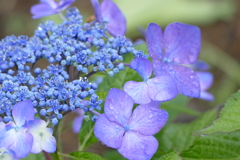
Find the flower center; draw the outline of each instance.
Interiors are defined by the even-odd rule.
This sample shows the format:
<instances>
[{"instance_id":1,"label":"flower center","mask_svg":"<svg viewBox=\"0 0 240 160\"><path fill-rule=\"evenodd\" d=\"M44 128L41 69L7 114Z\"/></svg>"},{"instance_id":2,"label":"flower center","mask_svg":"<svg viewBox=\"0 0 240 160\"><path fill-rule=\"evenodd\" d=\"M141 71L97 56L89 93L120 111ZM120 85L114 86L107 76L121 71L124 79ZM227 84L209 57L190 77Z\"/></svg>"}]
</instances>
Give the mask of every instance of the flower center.
<instances>
[{"instance_id":1,"label":"flower center","mask_svg":"<svg viewBox=\"0 0 240 160\"><path fill-rule=\"evenodd\" d=\"M125 131L129 131L130 130L130 126L126 126L124 127Z\"/></svg>"}]
</instances>

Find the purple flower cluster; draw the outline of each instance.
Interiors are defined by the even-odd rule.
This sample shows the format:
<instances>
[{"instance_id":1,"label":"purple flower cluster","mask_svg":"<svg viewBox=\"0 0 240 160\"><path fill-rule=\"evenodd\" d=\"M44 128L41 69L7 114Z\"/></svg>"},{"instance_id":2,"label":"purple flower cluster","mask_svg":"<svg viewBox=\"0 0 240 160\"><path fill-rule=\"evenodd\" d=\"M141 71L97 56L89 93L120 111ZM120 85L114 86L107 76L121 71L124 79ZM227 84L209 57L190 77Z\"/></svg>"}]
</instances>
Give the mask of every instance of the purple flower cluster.
<instances>
[{"instance_id":1,"label":"purple flower cluster","mask_svg":"<svg viewBox=\"0 0 240 160\"><path fill-rule=\"evenodd\" d=\"M205 91L211 86L213 78L207 70L206 64L196 62L200 50L201 40L200 29L195 26L175 22L167 26L164 33L158 24L150 23L147 29L146 36L149 54L152 61L148 60L148 56L141 51L135 49L130 41L124 35L126 31L126 19L115 3L110 0L104 0L100 3L96 0L91 0L95 13L96 20L89 23L83 23L83 19L76 7L68 9L62 23L57 25L52 21L45 21L40 24L33 37L21 36L9 36L0 41L0 152L0 158L11 159L15 160L26 157L29 153L37 153L44 151L51 153L56 151L56 139L52 136L53 130L47 127L51 121L53 128L63 116L69 112L74 111L80 115L74 120L73 129L75 133L79 132L85 114L90 113L92 121L96 121L94 132L97 138L109 147L115 148L125 157L131 160L150 160L158 148L158 141L153 135L160 131L168 119L168 113L158 107L161 102L170 100L181 94L191 97L201 98L207 100L212 100L213 96ZM129 81L124 84L123 91L115 88L110 89L104 105L104 113L100 114L94 110L101 110L100 106L102 102L97 94L98 84L88 82L88 78L96 72L103 72L112 77L127 66L139 73L143 80L142 82ZM71 5L76 0L41 0L39 4L35 5L30 9L34 19L59 13ZM134 57L130 64L122 63L123 56L128 53L132 53ZM35 66L39 59L47 59L49 65L43 69ZM43 119L34 118L35 114ZM139 104L134 109L134 103ZM107 32L113 36L109 37ZM196 74L193 70L197 70Z\"/></svg>"},{"instance_id":2,"label":"purple flower cluster","mask_svg":"<svg viewBox=\"0 0 240 160\"><path fill-rule=\"evenodd\" d=\"M24 101L20 102L13 106L12 113L14 121L12 121L6 124L0 121L0 150L6 150L6 152L2 152L2 157L10 157L13 159L17 159L26 157L30 152L35 154L39 153L43 150L47 152L51 153L55 152L56 148L56 141L52 134L53 132L51 128L47 128L47 124L44 120L34 119L34 114L35 116L33 105L29 99Z\"/></svg>"}]
</instances>

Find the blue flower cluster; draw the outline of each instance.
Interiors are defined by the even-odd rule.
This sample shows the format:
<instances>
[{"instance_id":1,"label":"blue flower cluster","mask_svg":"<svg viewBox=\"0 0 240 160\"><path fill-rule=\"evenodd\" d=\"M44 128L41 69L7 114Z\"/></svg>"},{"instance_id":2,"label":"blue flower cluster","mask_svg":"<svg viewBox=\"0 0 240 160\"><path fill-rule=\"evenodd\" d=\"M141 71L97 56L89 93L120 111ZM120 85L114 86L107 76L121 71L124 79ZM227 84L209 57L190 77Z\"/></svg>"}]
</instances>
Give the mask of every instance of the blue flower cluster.
<instances>
[{"instance_id":1,"label":"blue flower cluster","mask_svg":"<svg viewBox=\"0 0 240 160\"><path fill-rule=\"evenodd\" d=\"M76 8L70 8L66 14L66 20L57 26L53 21L47 21L40 24L33 37L21 36L17 37L13 36L9 36L0 41L0 104L0 114L3 118L4 122L8 122L12 120L11 109L18 102L28 99L32 101L35 108L35 112L52 121L53 124L57 124L59 119L65 114L77 108L82 108L86 112L91 111L95 109L100 110L101 101L95 92L98 86L94 83L89 83L88 78L93 73L101 71L107 73L111 76L124 69L124 64L120 62L123 60L123 55L130 52L136 57L146 57L143 52L134 49L132 43L123 36L113 37L108 38L106 31L106 27L107 23L88 23L82 24L82 17ZM36 68L35 65L39 59L47 59L50 65L46 68ZM90 99L86 106L81 103L85 99Z\"/></svg>"}]
</instances>

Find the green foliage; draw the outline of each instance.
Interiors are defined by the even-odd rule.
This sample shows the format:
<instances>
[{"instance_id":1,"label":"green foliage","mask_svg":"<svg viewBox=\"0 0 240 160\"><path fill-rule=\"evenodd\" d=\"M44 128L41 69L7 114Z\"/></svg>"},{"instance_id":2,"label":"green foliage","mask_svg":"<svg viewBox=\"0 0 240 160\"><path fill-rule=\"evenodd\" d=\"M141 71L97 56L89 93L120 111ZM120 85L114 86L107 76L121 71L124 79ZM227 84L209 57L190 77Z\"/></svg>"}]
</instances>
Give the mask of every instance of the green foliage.
<instances>
[{"instance_id":1,"label":"green foliage","mask_svg":"<svg viewBox=\"0 0 240 160\"><path fill-rule=\"evenodd\" d=\"M128 160L122 156L117 150L108 150L103 153L103 154L106 159L111 160Z\"/></svg>"},{"instance_id":2,"label":"green foliage","mask_svg":"<svg viewBox=\"0 0 240 160\"><path fill-rule=\"evenodd\" d=\"M70 158L73 160L105 160L105 159L98 155L90 152L83 152L77 151L79 152L74 152L70 153L69 159Z\"/></svg>"},{"instance_id":3,"label":"green foliage","mask_svg":"<svg viewBox=\"0 0 240 160\"><path fill-rule=\"evenodd\" d=\"M220 115L220 117L216 120L214 122L211 126L198 132L200 134L210 134L216 132L232 132L240 129L240 91L238 91L238 92L234 94L228 99L226 104L225 105L222 109Z\"/></svg>"},{"instance_id":4,"label":"green foliage","mask_svg":"<svg viewBox=\"0 0 240 160\"><path fill-rule=\"evenodd\" d=\"M189 148L188 150L182 152L180 155L183 159L184 160L235 160L240 159L240 151L239 153L240 147L240 132L238 131L239 132L234 132L230 134L228 133L217 133L205 136L199 136L195 139L193 143Z\"/></svg>"},{"instance_id":5,"label":"green foliage","mask_svg":"<svg viewBox=\"0 0 240 160\"><path fill-rule=\"evenodd\" d=\"M94 131L94 126L95 122L89 121L85 121L87 120L83 121L82 127L80 133L79 131L78 137L80 142L79 151L82 151L92 144L98 141L94 134L93 129Z\"/></svg>"},{"instance_id":6,"label":"green foliage","mask_svg":"<svg viewBox=\"0 0 240 160\"><path fill-rule=\"evenodd\" d=\"M165 110L169 113L169 117L168 121L172 121L173 120L180 114L181 114L181 113L190 115L195 116L199 116L200 114L201 113L197 111L190 108L188 108L186 107L189 100L189 98L185 96L181 95L178 95L177 97L171 100L166 102L162 102L161 105L161 109Z\"/></svg>"},{"instance_id":7,"label":"green foliage","mask_svg":"<svg viewBox=\"0 0 240 160\"><path fill-rule=\"evenodd\" d=\"M153 160L181 160L182 159L176 151L172 151L168 152L168 153L164 155L159 158Z\"/></svg>"},{"instance_id":8,"label":"green foliage","mask_svg":"<svg viewBox=\"0 0 240 160\"><path fill-rule=\"evenodd\" d=\"M26 158L22 158L22 160L46 160L45 156L44 156L43 152L42 152L38 154L34 154L30 153Z\"/></svg>"},{"instance_id":9,"label":"green foliage","mask_svg":"<svg viewBox=\"0 0 240 160\"><path fill-rule=\"evenodd\" d=\"M217 112L216 110L212 110L205 113L198 119L188 124L176 124L178 123L172 124L167 124L156 136L160 144L159 143L158 153L167 153L173 146L176 151L180 152L186 149L191 145L194 138L195 138L192 134L193 132L203 128L211 124L212 121L216 118Z\"/></svg>"}]
</instances>

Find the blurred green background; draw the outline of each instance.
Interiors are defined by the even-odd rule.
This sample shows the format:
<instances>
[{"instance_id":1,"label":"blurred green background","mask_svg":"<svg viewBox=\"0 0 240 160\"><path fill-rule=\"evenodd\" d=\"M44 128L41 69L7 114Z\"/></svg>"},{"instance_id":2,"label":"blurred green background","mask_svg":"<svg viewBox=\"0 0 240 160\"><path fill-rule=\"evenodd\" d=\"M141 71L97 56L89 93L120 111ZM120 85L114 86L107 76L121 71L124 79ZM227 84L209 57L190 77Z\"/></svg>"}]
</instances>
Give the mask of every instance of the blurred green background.
<instances>
[{"instance_id":1,"label":"blurred green background","mask_svg":"<svg viewBox=\"0 0 240 160\"><path fill-rule=\"evenodd\" d=\"M142 37L138 29L140 27L146 28L149 23L152 22L157 23L163 27L163 28L170 23L177 21L191 24L199 26L202 32L202 48L200 56L200 59L204 60L209 63L211 67L211 71L214 75L214 84L209 90L215 97L215 102L208 102L197 99L191 99L187 107L203 112L213 107L222 105L228 97L240 88L240 7L240 0L114 0L126 16L128 29L126 36L134 40ZM39 23L43 20L50 19L60 23L61 21L60 17L57 15L50 16L35 20L31 18L30 10L31 6L38 3L38 0L0 0L0 37L1 39L8 35L25 35L32 36ZM85 18L85 20L94 13L91 5L90 0L76 0L76 2L72 5L77 7ZM65 132L62 134L65 151L67 153L74 151L77 145L75 139L77 136L69 132ZM100 153L103 147L93 146L88 150ZM176 121L185 122L192 118L187 118L183 115L176 119Z\"/></svg>"}]
</instances>

